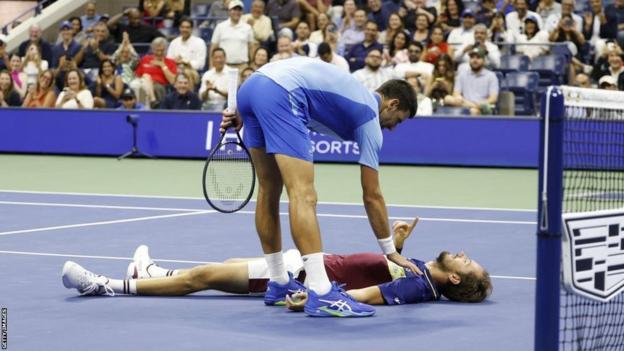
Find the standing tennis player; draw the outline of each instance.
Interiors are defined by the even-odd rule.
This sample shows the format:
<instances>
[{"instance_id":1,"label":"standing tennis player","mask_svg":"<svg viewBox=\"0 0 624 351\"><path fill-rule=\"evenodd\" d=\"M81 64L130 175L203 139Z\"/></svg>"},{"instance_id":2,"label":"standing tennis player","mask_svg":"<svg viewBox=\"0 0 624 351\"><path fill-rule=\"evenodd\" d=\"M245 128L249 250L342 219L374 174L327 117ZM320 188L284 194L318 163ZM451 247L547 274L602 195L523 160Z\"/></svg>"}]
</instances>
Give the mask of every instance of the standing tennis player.
<instances>
[{"instance_id":1,"label":"standing tennis player","mask_svg":"<svg viewBox=\"0 0 624 351\"><path fill-rule=\"evenodd\" d=\"M392 129L407 118L414 116L417 108L416 96L408 83L401 80L389 80L374 92L370 92L348 74L333 65L307 58L294 58L265 65L245 81L237 95L238 112L224 112L221 129L232 126L238 129L245 125L245 143L249 147L256 169L259 185L255 217L256 227L268 267L270 279L264 301L268 306L282 303L288 294L301 289L300 284L288 274L283 259L279 212L279 201L284 184L289 198L289 213L291 230L295 244L301 253L308 281L308 298L303 311L312 316L362 317L374 315L374 307L358 302L329 281L324 265L320 232L316 214L317 195L314 186L313 152L308 129L358 143L360 152L361 180L364 205L372 228L382 250L389 260L418 274L422 274L418 267L396 251L390 232L386 207L379 183L379 154L382 144L382 128Z\"/></svg>"}]
</instances>

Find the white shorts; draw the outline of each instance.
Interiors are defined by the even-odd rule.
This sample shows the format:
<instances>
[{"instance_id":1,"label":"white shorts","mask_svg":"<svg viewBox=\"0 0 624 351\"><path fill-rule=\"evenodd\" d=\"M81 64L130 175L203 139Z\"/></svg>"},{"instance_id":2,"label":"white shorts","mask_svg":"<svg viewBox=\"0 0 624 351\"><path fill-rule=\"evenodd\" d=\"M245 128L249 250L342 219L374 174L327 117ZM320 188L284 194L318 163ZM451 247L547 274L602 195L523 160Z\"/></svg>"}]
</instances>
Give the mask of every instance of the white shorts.
<instances>
[{"instance_id":1,"label":"white shorts","mask_svg":"<svg viewBox=\"0 0 624 351\"><path fill-rule=\"evenodd\" d=\"M250 293L263 293L266 289L266 284L270 277L267 264L265 259L262 258L253 260L247 262L248 266L248 275L250 287ZM285 264L287 271L291 272L294 277L298 277L303 270L304 267L300 252L294 249L286 251L283 255Z\"/></svg>"}]
</instances>

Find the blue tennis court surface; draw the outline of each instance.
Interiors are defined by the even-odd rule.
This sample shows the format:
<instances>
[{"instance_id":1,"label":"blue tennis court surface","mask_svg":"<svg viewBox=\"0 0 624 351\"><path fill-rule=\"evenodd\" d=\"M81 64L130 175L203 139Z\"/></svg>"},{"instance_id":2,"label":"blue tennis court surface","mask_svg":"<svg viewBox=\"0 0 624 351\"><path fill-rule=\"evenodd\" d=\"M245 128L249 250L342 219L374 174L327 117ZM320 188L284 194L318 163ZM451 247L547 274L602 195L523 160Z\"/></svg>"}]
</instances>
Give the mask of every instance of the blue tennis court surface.
<instances>
[{"instance_id":1,"label":"blue tennis court surface","mask_svg":"<svg viewBox=\"0 0 624 351\"><path fill-rule=\"evenodd\" d=\"M202 199L64 194L0 191L0 306L8 309L8 350L108 350L112 349L159 350L248 350L264 346L269 350L410 349L463 350L527 350L532 348L535 280L535 211L525 210L389 206L390 219L410 220L416 215L422 219L404 247L404 256L432 260L441 250L464 251L484 266L493 277L494 292L488 301L480 304L464 304L445 301L403 306L379 306L375 317L360 319L316 319L280 308L265 307L260 298L230 295L218 292L204 292L184 297L77 297L76 291L63 288L60 275L63 262L72 260L95 272L114 278L123 277L134 250L140 244L148 244L155 260L165 267L188 267L196 263L262 255L255 232L252 203L240 213L227 215L213 212ZM335 253L379 252L362 206L350 204L322 204L318 210L325 251ZM286 204L282 204L285 249L294 247L290 238Z\"/></svg>"}]
</instances>

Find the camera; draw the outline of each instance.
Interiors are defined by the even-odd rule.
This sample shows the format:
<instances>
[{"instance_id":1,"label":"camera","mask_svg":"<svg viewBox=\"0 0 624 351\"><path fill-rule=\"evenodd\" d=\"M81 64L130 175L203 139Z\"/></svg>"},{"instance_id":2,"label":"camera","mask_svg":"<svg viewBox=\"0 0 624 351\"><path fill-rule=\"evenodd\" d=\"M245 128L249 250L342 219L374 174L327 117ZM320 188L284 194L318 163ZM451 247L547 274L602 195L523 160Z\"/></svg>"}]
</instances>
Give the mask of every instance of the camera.
<instances>
[{"instance_id":1,"label":"camera","mask_svg":"<svg viewBox=\"0 0 624 351\"><path fill-rule=\"evenodd\" d=\"M137 126L139 120L139 116L135 114L129 114L131 115L127 115L126 119L127 123L128 123L134 126Z\"/></svg>"}]
</instances>

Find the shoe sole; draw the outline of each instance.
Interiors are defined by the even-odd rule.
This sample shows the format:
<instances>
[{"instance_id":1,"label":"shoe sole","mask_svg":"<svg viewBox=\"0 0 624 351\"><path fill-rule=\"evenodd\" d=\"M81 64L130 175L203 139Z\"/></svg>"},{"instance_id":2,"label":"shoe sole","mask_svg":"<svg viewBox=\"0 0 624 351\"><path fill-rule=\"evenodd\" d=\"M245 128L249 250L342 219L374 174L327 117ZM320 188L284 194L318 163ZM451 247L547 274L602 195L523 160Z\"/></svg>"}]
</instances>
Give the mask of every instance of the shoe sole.
<instances>
[{"instance_id":1,"label":"shoe sole","mask_svg":"<svg viewBox=\"0 0 624 351\"><path fill-rule=\"evenodd\" d=\"M68 275L68 272L77 264L71 261L67 261L64 265L62 271L62 280L64 287L69 289L74 288L70 283Z\"/></svg>"},{"instance_id":2,"label":"shoe sole","mask_svg":"<svg viewBox=\"0 0 624 351\"><path fill-rule=\"evenodd\" d=\"M329 317L342 318L355 318L370 317L374 315L375 311L370 312L354 313L353 312L347 313L342 312L329 309L323 309L323 307L319 308L309 309L304 307L304 312L308 315L312 317L316 317L325 318Z\"/></svg>"}]
</instances>

